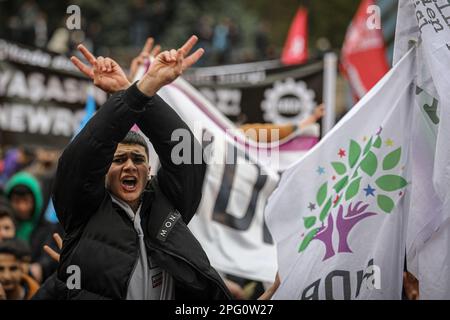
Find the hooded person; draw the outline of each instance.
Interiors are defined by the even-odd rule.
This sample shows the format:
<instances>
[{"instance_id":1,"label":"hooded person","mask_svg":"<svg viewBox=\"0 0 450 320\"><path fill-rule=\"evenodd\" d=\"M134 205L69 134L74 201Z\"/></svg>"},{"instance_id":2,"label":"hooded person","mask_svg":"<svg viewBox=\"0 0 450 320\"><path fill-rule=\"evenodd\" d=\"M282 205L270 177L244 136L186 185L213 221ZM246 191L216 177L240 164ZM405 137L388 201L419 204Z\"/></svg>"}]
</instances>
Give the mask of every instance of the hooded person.
<instances>
[{"instance_id":1,"label":"hooded person","mask_svg":"<svg viewBox=\"0 0 450 320\"><path fill-rule=\"evenodd\" d=\"M39 281L43 280L56 270L57 264L43 252L43 247L46 243L52 245L51 235L57 230L53 225L42 219L43 205L43 198L40 185L37 179L27 172L19 172L12 177L5 185L5 192L16 215L17 226L16 237L22 240L30 246L32 259L31 272L35 279Z\"/></svg>"},{"instance_id":2,"label":"hooded person","mask_svg":"<svg viewBox=\"0 0 450 320\"><path fill-rule=\"evenodd\" d=\"M12 206L16 212L16 219L18 220L17 237L30 244L31 233L32 234L38 224L40 219L40 215L43 205L43 201L41 189L38 180L31 175L25 172L20 172L11 177L11 179L6 183L5 192Z\"/></svg>"}]
</instances>

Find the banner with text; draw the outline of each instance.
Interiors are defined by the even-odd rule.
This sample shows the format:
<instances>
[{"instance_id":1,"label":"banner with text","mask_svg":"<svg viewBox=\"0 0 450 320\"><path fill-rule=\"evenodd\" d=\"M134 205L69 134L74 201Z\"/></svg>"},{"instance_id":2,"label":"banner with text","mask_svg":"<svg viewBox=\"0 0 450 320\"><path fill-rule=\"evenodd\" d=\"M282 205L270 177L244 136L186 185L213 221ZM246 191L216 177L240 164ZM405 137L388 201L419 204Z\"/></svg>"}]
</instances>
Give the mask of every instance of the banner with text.
<instances>
[{"instance_id":1,"label":"banner with text","mask_svg":"<svg viewBox=\"0 0 450 320\"><path fill-rule=\"evenodd\" d=\"M28 47L0 39L0 145L38 145L61 148L67 144L76 132L84 115L87 96L87 89L91 82L76 71L69 59L65 56L51 53L41 49ZM94 95L98 106L106 100L106 93L96 88Z\"/></svg>"}]
</instances>

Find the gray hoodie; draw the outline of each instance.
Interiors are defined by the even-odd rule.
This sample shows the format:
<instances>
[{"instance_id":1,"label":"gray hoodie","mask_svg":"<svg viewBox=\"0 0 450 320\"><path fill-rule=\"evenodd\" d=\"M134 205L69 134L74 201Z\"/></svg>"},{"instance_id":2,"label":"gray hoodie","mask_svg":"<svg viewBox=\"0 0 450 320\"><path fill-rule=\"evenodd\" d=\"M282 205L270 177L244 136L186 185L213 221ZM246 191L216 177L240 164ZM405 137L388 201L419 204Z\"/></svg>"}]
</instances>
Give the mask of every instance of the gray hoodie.
<instances>
[{"instance_id":1,"label":"gray hoodie","mask_svg":"<svg viewBox=\"0 0 450 320\"><path fill-rule=\"evenodd\" d=\"M127 291L127 300L169 300L173 299L173 279L168 273L152 263L151 257L147 255L147 253L144 241L144 234L142 229L140 216L141 204L135 214L130 206L123 201L112 195L111 194L112 201L121 207L127 214L133 223L134 227L139 239L139 255L132 274Z\"/></svg>"}]
</instances>

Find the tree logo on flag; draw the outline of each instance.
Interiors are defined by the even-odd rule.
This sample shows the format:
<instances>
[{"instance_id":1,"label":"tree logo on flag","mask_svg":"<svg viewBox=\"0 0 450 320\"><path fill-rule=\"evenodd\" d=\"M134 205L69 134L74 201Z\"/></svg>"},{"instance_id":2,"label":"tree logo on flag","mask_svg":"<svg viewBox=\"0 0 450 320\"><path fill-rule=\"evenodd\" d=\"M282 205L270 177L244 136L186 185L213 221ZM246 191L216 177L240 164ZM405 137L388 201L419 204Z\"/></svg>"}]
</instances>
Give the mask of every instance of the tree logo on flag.
<instances>
[{"instance_id":1,"label":"tree logo on flag","mask_svg":"<svg viewBox=\"0 0 450 320\"><path fill-rule=\"evenodd\" d=\"M338 234L338 244L337 253L353 253L348 243L348 237L352 229L362 220L378 214L368 210L372 198L376 199L376 208L386 214L391 213L395 207L395 201L404 195L403 189L409 184L403 177L395 173L402 169L397 168L401 158L402 148L398 147L393 151L388 152L384 157L380 155L383 145L383 141L381 137L382 128L380 128L375 136L370 137L363 150L356 140L350 140L348 151L342 148L336 153L340 160L329 163L334 174L317 189L315 202L309 202L308 210L318 214L304 217L304 226L307 231L303 234L298 251L302 252L307 249L312 240L319 240L323 242L326 250L323 262L336 254L335 248L333 244L333 234L336 228ZM391 149L395 146L393 140L389 138L384 140L385 147ZM321 176L326 173L325 167L319 167L316 172ZM361 184L364 177L365 184ZM334 218L332 214L337 211ZM357 195L359 199L355 201ZM366 187L367 179L369 182ZM340 203L344 200L344 204Z\"/></svg>"}]
</instances>

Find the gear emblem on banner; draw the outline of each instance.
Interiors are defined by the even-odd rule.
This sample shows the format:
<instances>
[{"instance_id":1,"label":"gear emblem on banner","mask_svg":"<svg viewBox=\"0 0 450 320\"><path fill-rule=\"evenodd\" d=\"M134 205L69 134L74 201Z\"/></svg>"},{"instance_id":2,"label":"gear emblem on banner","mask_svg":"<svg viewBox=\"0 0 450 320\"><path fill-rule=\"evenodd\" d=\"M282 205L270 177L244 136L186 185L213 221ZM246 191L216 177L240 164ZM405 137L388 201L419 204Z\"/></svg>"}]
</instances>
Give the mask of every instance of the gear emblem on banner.
<instances>
[{"instance_id":1,"label":"gear emblem on banner","mask_svg":"<svg viewBox=\"0 0 450 320\"><path fill-rule=\"evenodd\" d=\"M279 123L298 122L300 121L312 113L316 104L315 99L315 94L313 90L309 89L304 81L300 81L296 82L293 78L289 78L284 81L277 81L272 88L267 89L264 94L265 98L261 104L261 107L264 113L263 116L264 120L268 122Z\"/></svg>"}]
</instances>

